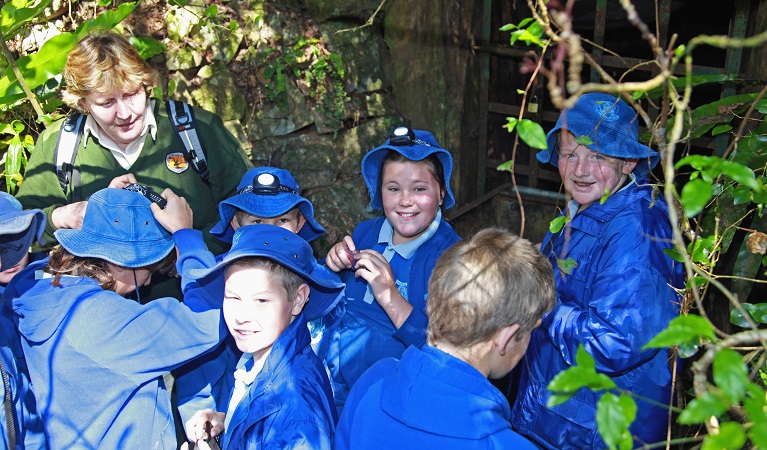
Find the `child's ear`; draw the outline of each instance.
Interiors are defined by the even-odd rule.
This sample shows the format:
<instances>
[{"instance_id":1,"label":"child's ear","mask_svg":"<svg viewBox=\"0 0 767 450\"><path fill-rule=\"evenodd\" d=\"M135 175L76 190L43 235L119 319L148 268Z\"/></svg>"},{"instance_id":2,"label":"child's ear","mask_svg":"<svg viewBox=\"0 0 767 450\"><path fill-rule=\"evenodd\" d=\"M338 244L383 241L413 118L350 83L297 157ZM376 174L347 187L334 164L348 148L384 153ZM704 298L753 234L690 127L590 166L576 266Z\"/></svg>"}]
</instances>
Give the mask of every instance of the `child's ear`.
<instances>
[{"instance_id":1,"label":"child's ear","mask_svg":"<svg viewBox=\"0 0 767 450\"><path fill-rule=\"evenodd\" d=\"M506 326L501 329L494 335L493 340L494 348L500 356L505 356L509 343L514 337L520 328L520 324L515 324Z\"/></svg>"},{"instance_id":2,"label":"child's ear","mask_svg":"<svg viewBox=\"0 0 767 450\"><path fill-rule=\"evenodd\" d=\"M298 316L303 310L308 300L310 289L307 284L301 284L296 291L293 300L293 304L291 314L294 316Z\"/></svg>"},{"instance_id":3,"label":"child's ear","mask_svg":"<svg viewBox=\"0 0 767 450\"><path fill-rule=\"evenodd\" d=\"M441 206L443 205L445 194L446 196L446 191L441 189L440 192L440 197L439 206Z\"/></svg>"},{"instance_id":4,"label":"child's ear","mask_svg":"<svg viewBox=\"0 0 767 450\"><path fill-rule=\"evenodd\" d=\"M237 231L239 227L240 229L240 224L236 216L236 215L237 214L233 215L230 221L230 226L234 229L232 230Z\"/></svg>"},{"instance_id":5,"label":"child's ear","mask_svg":"<svg viewBox=\"0 0 767 450\"><path fill-rule=\"evenodd\" d=\"M303 214L299 211L297 214L297 225L296 232L300 231L306 222L307 222Z\"/></svg>"}]
</instances>

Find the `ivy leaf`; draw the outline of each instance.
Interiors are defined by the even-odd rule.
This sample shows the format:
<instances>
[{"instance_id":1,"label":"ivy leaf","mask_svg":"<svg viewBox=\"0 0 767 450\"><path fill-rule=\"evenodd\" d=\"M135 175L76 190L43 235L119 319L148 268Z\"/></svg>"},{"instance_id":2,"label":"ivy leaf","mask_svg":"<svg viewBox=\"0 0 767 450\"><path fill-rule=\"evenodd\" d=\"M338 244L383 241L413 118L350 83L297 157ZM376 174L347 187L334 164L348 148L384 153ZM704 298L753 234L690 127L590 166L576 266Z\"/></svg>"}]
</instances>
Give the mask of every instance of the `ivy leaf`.
<instances>
[{"instance_id":1,"label":"ivy leaf","mask_svg":"<svg viewBox=\"0 0 767 450\"><path fill-rule=\"evenodd\" d=\"M520 138L528 145L533 148L540 149L546 149L548 146L546 142L546 134L541 126L537 123L529 119L522 119L519 123L517 129Z\"/></svg>"},{"instance_id":2,"label":"ivy leaf","mask_svg":"<svg viewBox=\"0 0 767 450\"><path fill-rule=\"evenodd\" d=\"M725 412L729 405L722 399L709 392L705 392L702 396L695 398L688 403L687 407L681 412L678 418L678 423L688 425L702 423L708 420L713 416L719 416Z\"/></svg>"},{"instance_id":3,"label":"ivy leaf","mask_svg":"<svg viewBox=\"0 0 767 450\"><path fill-rule=\"evenodd\" d=\"M166 45L156 39L136 36L131 36L129 40L132 45L139 53L142 59L148 59L156 55L164 53L167 48Z\"/></svg>"},{"instance_id":4,"label":"ivy leaf","mask_svg":"<svg viewBox=\"0 0 767 450\"><path fill-rule=\"evenodd\" d=\"M681 199L686 217L690 218L695 216L702 211L712 197L712 190L713 182L700 179L694 179L685 184L681 193Z\"/></svg>"},{"instance_id":5,"label":"ivy leaf","mask_svg":"<svg viewBox=\"0 0 767 450\"><path fill-rule=\"evenodd\" d=\"M723 348L716 355L713 362L713 377L716 384L722 391L729 401L733 403L739 403L745 394L748 383L748 372L740 354L734 350Z\"/></svg>"},{"instance_id":6,"label":"ivy leaf","mask_svg":"<svg viewBox=\"0 0 767 450\"><path fill-rule=\"evenodd\" d=\"M513 166L514 162L513 160L509 160L497 166L496 170L501 171L513 172Z\"/></svg>"},{"instance_id":7,"label":"ivy leaf","mask_svg":"<svg viewBox=\"0 0 767 450\"><path fill-rule=\"evenodd\" d=\"M597 414L596 418L599 431L603 439L610 449L617 448L623 450L629 450L633 448L633 440L629 428L635 419L637 410L636 402L629 396L625 394L618 396L608 392L603 395L598 402L597 407Z\"/></svg>"},{"instance_id":8,"label":"ivy leaf","mask_svg":"<svg viewBox=\"0 0 767 450\"><path fill-rule=\"evenodd\" d=\"M590 137L586 135L580 135L582 136L577 136L574 138L575 142L581 145L588 146L593 144L594 143Z\"/></svg>"},{"instance_id":9,"label":"ivy leaf","mask_svg":"<svg viewBox=\"0 0 767 450\"><path fill-rule=\"evenodd\" d=\"M730 125L720 125L715 127L714 128L711 133L713 137L714 136L724 133L728 132L734 128Z\"/></svg>"},{"instance_id":10,"label":"ivy leaf","mask_svg":"<svg viewBox=\"0 0 767 450\"><path fill-rule=\"evenodd\" d=\"M507 117L507 124L504 126L510 134L516 128L518 121L519 120L515 117Z\"/></svg>"},{"instance_id":11,"label":"ivy leaf","mask_svg":"<svg viewBox=\"0 0 767 450\"><path fill-rule=\"evenodd\" d=\"M562 215L552 220L549 225L549 231L554 234L559 233L561 230L570 220L568 216Z\"/></svg>"},{"instance_id":12,"label":"ivy leaf","mask_svg":"<svg viewBox=\"0 0 767 450\"><path fill-rule=\"evenodd\" d=\"M701 316L693 314L688 314L674 318L669 324L667 328L659 333L644 346L643 349L652 348L663 348L684 343L696 343L701 337L706 338L712 341L716 341L716 336L713 328L711 324L708 320Z\"/></svg>"},{"instance_id":13,"label":"ivy leaf","mask_svg":"<svg viewBox=\"0 0 767 450\"><path fill-rule=\"evenodd\" d=\"M595 363L592 357L586 351L582 345L580 345L576 356L577 365L571 367L561 372L554 377L547 387L551 394L547 402L549 408L556 406L565 402L580 389L585 387L594 390L607 390L616 387L612 379L604 374L597 373L595 370Z\"/></svg>"},{"instance_id":14,"label":"ivy leaf","mask_svg":"<svg viewBox=\"0 0 767 450\"><path fill-rule=\"evenodd\" d=\"M720 426L717 434L709 434L704 437L701 450L736 450L741 449L747 438L742 425L736 422L726 422Z\"/></svg>"},{"instance_id":15,"label":"ivy leaf","mask_svg":"<svg viewBox=\"0 0 767 450\"><path fill-rule=\"evenodd\" d=\"M742 306L756 323L767 323L767 303L752 304L748 303L743 303ZM739 310L733 309L730 315L730 322L733 324L743 328L750 328L750 326Z\"/></svg>"},{"instance_id":16,"label":"ivy leaf","mask_svg":"<svg viewBox=\"0 0 767 450\"><path fill-rule=\"evenodd\" d=\"M556 258L557 264L560 271L565 274L570 275L574 268L578 267L577 263L574 259L570 258L564 259Z\"/></svg>"}]
</instances>

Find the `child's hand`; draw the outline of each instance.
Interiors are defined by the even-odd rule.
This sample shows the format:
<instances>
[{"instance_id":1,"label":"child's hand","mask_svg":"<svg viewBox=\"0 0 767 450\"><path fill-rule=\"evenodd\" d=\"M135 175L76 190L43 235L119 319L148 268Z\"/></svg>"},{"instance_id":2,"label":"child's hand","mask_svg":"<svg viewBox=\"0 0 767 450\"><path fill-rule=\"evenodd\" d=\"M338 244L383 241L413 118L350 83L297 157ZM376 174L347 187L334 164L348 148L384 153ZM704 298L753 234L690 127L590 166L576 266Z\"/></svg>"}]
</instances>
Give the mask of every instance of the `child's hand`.
<instances>
[{"instance_id":1,"label":"child's hand","mask_svg":"<svg viewBox=\"0 0 767 450\"><path fill-rule=\"evenodd\" d=\"M188 440L199 445L209 439L219 435L224 432L225 413L215 411L211 409L199 410L192 418L186 422L185 426Z\"/></svg>"},{"instance_id":2,"label":"child's hand","mask_svg":"<svg viewBox=\"0 0 767 450\"><path fill-rule=\"evenodd\" d=\"M135 177L132 173L130 173L123 175L113 178L107 187L111 188L118 188L122 189L131 184L136 184L138 183Z\"/></svg>"},{"instance_id":3,"label":"child's hand","mask_svg":"<svg viewBox=\"0 0 767 450\"><path fill-rule=\"evenodd\" d=\"M368 249L359 251L357 255L355 276L364 279L369 285L376 301L385 311L396 328L400 328L412 311L413 307L399 292L389 262L377 251Z\"/></svg>"},{"instance_id":4,"label":"child's hand","mask_svg":"<svg viewBox=\"0 0 767 450\"><path fill-rule=\"evenodd\" d=\"M193 213L191 208L185 199L175 194L171 189L168 188L163 191L161 195L167 202L166 207L162 210L157 204L152 203L150 207L155 218L168 232L172 234L181 229L188 228L193 228Z\"/></svg>"},{"instance_id":5,"label":"child's hand","mask_svg":"<svg viewBox=\"0 0 767 450\"><path fill-rule=\"evenodd\" d=\"M339 272L346 269L356 270L356 259L359 252L357 252L356 247L351 237L347 235L343 239L342 241L334 245L329 252L326 258L325 265L331 270L335 272Z\"/></svg>"}]
</instances>

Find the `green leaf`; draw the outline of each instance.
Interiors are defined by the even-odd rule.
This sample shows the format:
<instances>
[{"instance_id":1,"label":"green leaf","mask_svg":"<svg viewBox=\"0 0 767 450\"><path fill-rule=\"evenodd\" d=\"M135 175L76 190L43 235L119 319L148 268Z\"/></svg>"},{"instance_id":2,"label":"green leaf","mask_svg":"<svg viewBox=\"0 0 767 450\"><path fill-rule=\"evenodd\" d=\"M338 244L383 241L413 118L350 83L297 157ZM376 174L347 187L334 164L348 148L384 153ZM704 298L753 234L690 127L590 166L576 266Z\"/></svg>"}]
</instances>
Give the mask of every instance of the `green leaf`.
<instances>
[{"instance_id":1,"label":"green leaf","mask_svg":"<svg viewBox=\"0 0 767 450\"><path fill-rule=\"evenodd\" d=\"M211 4L205 11L203 15L209 18L215 18L218 14L218 8L215 4Z\"/></svg>"},{"instance_id":2,"label":"green leaf","mask_svg":"<svg viewBox=\"0 0 767 450\"><path fill-rule=\"evenodd\" d=\"M604 374L597 373L595 370L595 363L593 359L586 351L582 345L580 345L576 356L577 365L571 367L561 372L554 377L547 387L551 394L547 404L549 408L565 402L580 389L585 387L594 390L607 390L616 387L612 379Z\"/></svg>"},{"instance_id":3,"label":"green leaf","mask_svg":"<svg viewBox=\"0 0 767 450\"><path fill-rule=\"evenodd\" d=\"M730 125L721 125L714 127L714 128L711 133L713 137L714 136L731 131L734 128Z\"/></svg>"},{"instance_id":4,"label":"green leaf","mask_svg":"<svg viewBox=\"0 0 767 450\"><path fill-rule=\"evenodd\" d=\"M741 449L746 440L746 435L743 426L736 422L727 422L720 425L717 434L712 433L705 436L702 445L701 450L736 450Z\"/></svg>"},{"instance_id":5,"label":"green leaf","mask_svg":"<svg viewBox=\"0 0 767 450\"><path fill-rule=\"evenodd\" d=\"M682 256L676 249L672 248L667 248L662 250L663 252L675 261L679 262L683 262L685 260Z\"/></svg>"},{"instance_id":6,"label":"green leaf","mask_svg":"<svg viewBox=\"0 0 767 450\"><path fill-rule=\"evenodd\" d=\"M98 6L104 7L109 6L112 2L112 0L99 0L98 2Z\"/></svg>"},{"instance_id":7,"label":"green leaf","mask_svg":"<svg viewBox=\"0 0 767 450\"><path fill-rule=\"evenodd\" d=\"M723 348L716 355L713 362L713 377L716 384L722 391L729 401L735 404L739 403L745 394L748 383L748 372L740 354L734 350Z\"/></svg>"},{"instance_id":8,"label":"green leaf","mask_svg":"<svg viewBox=\"0 0 767 450\"><path fill-rule=\"evenodd\" d=\"M518 125L517 130L521 139L528 145L533 148L542 149L547 149L546 134L543 129L539 124L528 119L522 119Z\"/></svg>"},{"instance_id":9,"label":"green leaf","mask_svg":"<svg viewBox=\"0 0 767 450\"><path fill-rule=\"evenodd\" d=\"M597 407L597 414L596 418L599 431L603 439L610 449L616 448L629 450L633 448L633 440L629 428L636 416L637 408L635 401L629 396L625 394L617 396L609 392L603 395L598 402Z\"/></svg>"},{"instance_id":10,"label":"green leaf","mask_svg":"<svg viewBox=\"0 0 767 450\"><path fill-rule=\"evenodd\" d=\"M767 303L752 304L748 303L743 303L742 306L749 314L754 321L758 323L767 323ZM750 326L739 310L733 309L730 315L730 322L743 328L750 328Z\"/></svg>"},{"instance_id":11,"label":"green leaf","mask_svg":"<svg viewBox=\"0 0 767 450\"><path fill-rule=\"evenodd\" d=\"M569 258L565 259L556 258L558 269L563 273L569 275L573 271L571 270L579 266L573 258Z\"/></svg>"},{"instance_id":12,"label":"green leaf","mask_svg":"<svg viewBox=\"0 0 767 450\"><path fill-rule=\"evenodd\" d=\"M695 343L701 338L705 338L711 341L716 341L716 336L712 325L707 319L701 316L693 314L688 314L674 318L669 324L667 328L659 333L649 342L643 346L643 349L652 348L663 348L684 343Z\"/></svg>"},{"instance_id":13,"label":"green leaf","mask_svg":"<svg viewBox=\"0 0 767 450\"><path fill-rule=\"evenodd\" d=\"M554 219L550 222L549 229L550 232L555 234L560 232L565 225L570 222L569 216L563 215Z\"/></svg>"},{"instance_id":14,"label":"green leaf","mask_svg":"<svg viewBox=\"0 0 767 450\"><path fill-rule=\"evenodd\" d=\"M767 423L763 422L759 423L754 423L748 431L747 434L749 439L760 448L767 448Z\"/></svg>"},{"instance_id":15,"label":"green leaf","mask_svg":"<svg viewBox=\"0 0 767 450\"><path fill-rule=\"evenodd\" d=\"M692 278L687 280L686 285L687 288L692 289L693 285L692 281L694 280L696 288L700 288L702 286L704 286L707 282L706 278L703 277L698 275L696 275Z\"/></svg>"},{"instance_id":16,"label":"green leaf","mask_svg":"<svg viewBox=\"0 0 767 450\"><path fill-rule=\"evenodd\" d=\"M507 117L507 123L505 127L509 133L513 132L519 120L515 117Z\"/></svg>"},{"instance_id":17,"label":"green leaf","mask_svg":"<svg viewBox=\"0 0 767 450\"><path fill-rule=\"evenodd\" d=\"M695 216L703 210L712 197L712 182L700 179L688 181L682 189L681 196L681 200L685 213L686 217L691 218Z\"/></svg>"},{"instance_id":18,"label":"green leaf","mask_svg":"<svg viewBox=\"0 0 767 450\"><path fill-rule=\"evenodd\" d=\"M702 396L695 398L688 403L687 407L681 412L678 418L678 423L687 425L692 424L702 423L714 416L719 416L727 410L729 404L722 399L709 392L705 392Z\"/></svg>"},{"instance_id":19,"label":"green leaf","mask_svg":"<svg viewBox=\"0 0 767 450\"><path fill-rule=\"evenodd\" d=\"M517 28L517 26L513 24L507 24L499 28L499 31L508 31L513 30Z\"/></svg>"},{"instance_id":20,"label":"green leaf","mask_svg":"<svg viewBox=\"0 0 767 450\"><path fill-rule=\"evenodd\" d=\"M733 205L747 204L752 201L753 193L752 189L751 189L746 186L741 185L734 188L733 193Z\"/></svg>"},{"instance_id":21,"label":"green leaf","mask_svg":"<svg viewBox=\"0 0 767 450\"><path fill-rule=\"evenodd\" d=\"M513 160L509 160L497 166L496 170L501 171L513 172L513 166L514 162Z\"/></svg>"},{"instance_id":22,"label":"green leaf","mask_svg":"<svg viewBox=\"0 0 767 450\"><path fill-rule=\"evenodd\" d=\"M164 53L167 49L166 45L156 39L136 36L131 36L129 39L133 47L137 49L142 59L148 59L156 55Z\"/></svg>"},{"instance_id":23,"label":"green leaf","mask_svg":"<svg viewBox=\"0 0 767 450\"><path fill-rule=\"evenodd\" d=\"M594 144L593 140L588 136L586 135L580 135L582 136L577 136L574 138L575 142L581 145L588 146Z\"/></svg>"},{"instance_id":24,"label":"green leaf","mask_svg":"<svg viewBox=\"0 0 767 450\"><path fill-rule=\"evenodd\" d=\"M763 99L761 99L756 105L756 109L759 113L763 114L767 114L767 100Z\"/></svg>"}]
</instances>

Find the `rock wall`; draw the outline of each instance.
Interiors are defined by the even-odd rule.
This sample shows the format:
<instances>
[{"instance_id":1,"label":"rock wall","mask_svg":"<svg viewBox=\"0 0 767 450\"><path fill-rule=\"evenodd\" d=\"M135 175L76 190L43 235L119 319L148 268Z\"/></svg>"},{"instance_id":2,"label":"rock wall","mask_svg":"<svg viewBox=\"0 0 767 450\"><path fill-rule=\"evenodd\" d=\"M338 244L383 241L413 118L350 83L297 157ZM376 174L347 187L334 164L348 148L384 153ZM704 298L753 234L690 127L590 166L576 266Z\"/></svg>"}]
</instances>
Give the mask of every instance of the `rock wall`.
<instances>
[{"instance_id":1,"label":"rock wall","mask_svg":"<svg viewBox=\"0 0 767 450\"><path fill-rule=\"evenodd\" d=\"M464 96L473 91L468 80L474 79L469 35L477 20L477 1L455 2L444 0L290 0L286 1L240 0L217 4L216 16L209 15L211 5L195 0L183 8L158 2L144 2L128 21L136 34L143 32L166 44L167 51L151 61L163 75L166 93L218 113L247 148L255 165L273 165L288 168L300 183L302 194L314 203L316 215L329 233L319 244L320 252L352 230L358 222L375 214L369 207L367 192L360 173L360 162L365 153L383 142L396 125L403 124L432 131L440 144L452 151L457 163L452 188L460 192L460 156L457 150L465 141ZM142 20L143 15L161 8L166 27L150 30ZM335 88L327 80L332 71L332 53L341 56L343 75ZM319 91L316 73L325 78L326 89Z\"/></svg>"}]
</instances>

